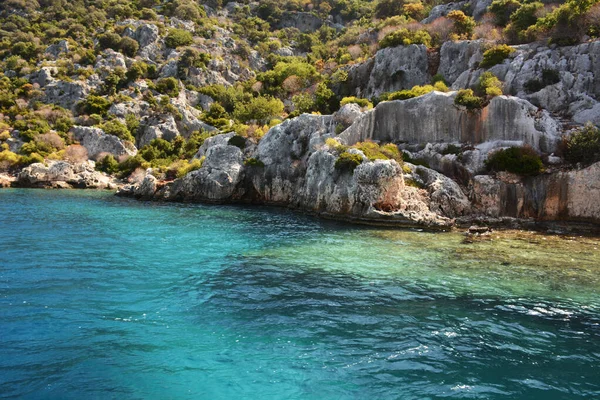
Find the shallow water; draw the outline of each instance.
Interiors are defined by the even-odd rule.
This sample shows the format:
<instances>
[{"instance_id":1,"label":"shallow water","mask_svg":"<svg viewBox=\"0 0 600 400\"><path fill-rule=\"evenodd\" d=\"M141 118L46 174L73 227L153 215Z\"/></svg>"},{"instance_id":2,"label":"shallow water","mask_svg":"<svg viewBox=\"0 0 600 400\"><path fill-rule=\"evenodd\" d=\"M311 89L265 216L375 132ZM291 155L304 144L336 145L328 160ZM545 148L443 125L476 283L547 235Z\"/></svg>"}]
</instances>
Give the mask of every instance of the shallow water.
<instances>
[{"instance_id":1,"label":"shallow water","mask_svg":"<svg viewBox=\"0 0 600 400\"><path fill-rule=\"evenodd\" d=\"M546 236L527 232L496 233L489 241L467 244L461 234L366 228L319 220L280 209L221 206L154 204L121 199L102 192L19 190L0 190L0 398L107 399L373 399L488 398L559 399L600 398L600 240L595 238Z\"/></svg>"}]
</instances>

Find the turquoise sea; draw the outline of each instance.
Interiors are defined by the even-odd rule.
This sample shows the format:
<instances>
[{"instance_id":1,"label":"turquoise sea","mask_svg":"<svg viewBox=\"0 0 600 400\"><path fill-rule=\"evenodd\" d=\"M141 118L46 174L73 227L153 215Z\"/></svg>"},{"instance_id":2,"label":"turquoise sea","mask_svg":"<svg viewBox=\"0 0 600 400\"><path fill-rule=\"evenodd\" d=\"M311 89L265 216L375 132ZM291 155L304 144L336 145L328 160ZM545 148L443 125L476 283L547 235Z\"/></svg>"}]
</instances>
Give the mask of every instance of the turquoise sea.
<instances>
[{"instance_id":1,"label":"turquoise sea","mask_svg":"<svg viewBox=\"0 0 600 400\"><path fill-rule=\"evenodd\" d=\"M239 206L182 205L138 202L95 191L6 190L0 191L0 398L24 399L555 399L600 398L600 242L599 238L550 236L526 232L497 233L489 241L466 243L461 233L440 233L361 227L321 220L282 209Z\"/></svg>"}]
</instances>

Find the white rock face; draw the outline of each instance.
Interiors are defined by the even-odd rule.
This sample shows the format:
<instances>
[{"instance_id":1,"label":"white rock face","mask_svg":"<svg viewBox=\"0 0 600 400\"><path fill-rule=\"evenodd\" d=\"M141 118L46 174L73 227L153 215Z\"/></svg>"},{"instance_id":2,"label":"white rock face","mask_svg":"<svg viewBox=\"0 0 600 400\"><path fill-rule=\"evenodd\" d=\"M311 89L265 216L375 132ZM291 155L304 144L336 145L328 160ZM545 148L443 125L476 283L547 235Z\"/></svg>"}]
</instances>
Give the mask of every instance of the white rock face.
<instances>
[{"instance_id":1,"label":"white rock face","mask_svg":"<svg viewBox=\"0 0 600 400\"><path fill-rule=\"evenodd\" d=\"M243 191L243 188L237 188L243 177L243 153L238 147L227 145L218 144L211 147L206 151L206 157L201 169L194 171L174 183L168 192L167 199L199 200L213 202L220 202L236 200Z\"/></svg>"},{"instance_id":2,"label":"white rock face","mask_svg":"<svg viewBox=\"0 0 600 400\"><path fill-rule=\"evenodd\" d=\"M358 105L354 103L348 103L340 108L334 115L334 120L337 124L341 124L343 127L347 128L359 118L363 113Z\"/></svg>"},{"instance_id":3,"label":"white rock face","mask_svg":"<svg viewBox=\"0 0 600 400\"><path fill-rule=\"evenodd\" d=\"M430 82L431 78L427 71L428 67L427 50L425 46L421 45L410 45L384 49L377 52L366 89L364 97L368 98L382 94L384 92L388 92L411 88L416 85L422 85Z\"/></svg>"},{"instance_id":4,"label":"white rock face","mask_svg":"<svg viewBox=\"0 0 600 400\"><path fill-rule=\"evenodd\" d=\"M474 68L480 63L483 58L483 46L485 42L480 39L475 41L464 41L454 42L450 41L443 44L440 51L440 65L437 72L442 75L447 82L451 84L455 82L463 72Z\"/></svg>"},{"instance_id":5,"label":"white rock face","mask_svg":"<svg viewBox=\"0 0 600 400\"><path fill-rule=\"evenodd\" d=\"M474 176L471 191L475 210L480 214L494 217L507 216L521 218L534 218L540 220L562 220L600 223L600 193L600 162L579 170L567 171L527 178L522 178L508 174L500 174L498 179L488 176Z\"/></svg>"},{"instance_id":6,"label":"white rock face","mask_svg":"<svg viewBox=\"0 0 600 400\"><path fill-rule=\"evenodd\" d=\"M541 111L528 102L514 97L500 96L493 98L489 105L478 111L469 112L454 104L455 93L432 92L423 96L411 99L380 103L375 109L366 113L339 136L343 142L350 145L368 139L385 142L433 143L437 142L478 144L486 142L509 142L527 144L540 151L550 153L555 151L561 136L560 125L545 111Z\"/></svg>"},{"instance_id":7,"label":"white rock face","mask_svg":"<svg viewBox=\"0 0 600 400\"><path fill-rule=\"evenodd\" d=\"M79 164L73 164L63 161L46 161L46 163L35 163L23 169L18 176L18 185L28 187L49 187L47 186L57 187L94 188L102 189L109 188L114 188L111 178L101 173L95 171L95 163L91 161Z\"/></svg>"},{"instance_id":8,"label":"white rock face","mask_svg":"<svg viewBox=\"0 0 600 400\"><path fill-rule=\"evenodd\" d=\"M126 144L119 138L113 135L106 134L102 129L93 127L74 126L71 131L75 139L79 141L81 145L85 147L88 152L89 157L93 159L102 153L109 153L116 157L127 155L132 156L137 154L137 150L133 144Z\"/></svg>"},{"instance_id":9,"label":"white rock face","mask_svg":"<svg viewBox=\"0 0 600 400\"><path fill-rule=\"evenodd\" d=\"M138 138L138 147L141 148L150 143L152 140L160 138L170 141L180 135L176 122L173 116L169 114L165 116L149 117L143 118L140 124L140 131L141 133Z\"/></svg>"}]
</instances>

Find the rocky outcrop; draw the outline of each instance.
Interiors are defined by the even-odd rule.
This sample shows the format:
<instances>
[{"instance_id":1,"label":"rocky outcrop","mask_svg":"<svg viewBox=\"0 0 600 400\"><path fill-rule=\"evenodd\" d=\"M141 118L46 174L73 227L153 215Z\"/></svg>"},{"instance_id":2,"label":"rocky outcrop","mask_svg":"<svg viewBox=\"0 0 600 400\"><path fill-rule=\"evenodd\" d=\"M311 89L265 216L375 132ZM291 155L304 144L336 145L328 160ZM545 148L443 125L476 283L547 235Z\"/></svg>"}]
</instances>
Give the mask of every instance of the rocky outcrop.
<instances>
[{"instance_id":1,"label":"rocky outcrop","mask_svg":"<svg viewBox=\"0 0 600 400\"><path fill-rule=\"evenodd\" d=\"M63 161L46 161L46 163L36 163L24 168L19 174L17 180L16 185L20 187L33 187L37 188L48 187L56 188L107 189L116 189L117 185L110 177L95 170L95 164L93 161L77 164L73 164Z\"/></svg>"},{"instance_id":2,"label":"rocky outcrop","mask_svg":"<svg viewBox=\"0 0 600 400\"><path fill-rule=\"evenodd\" d=\"M470 194L477 214L495 218L505 216L517 218L533 218L537 220L570 221L578 221L590 223L600 223L600 191L600 162L583 169L568 171L563 171L532 177L521 177L505 173L500 174L496 177L488 176L474 176Z\"/></svg>"},{"instance_id":3,"label":"rocky outcrop","mask_svg":"<svg viewBox=\"0 0 600 400\"><path fill-rule=\"evenodd\" d=\"M215 202L227 202L239 200L245 192L245 188L239 184L243 177L244 160L242 151L238 147L220 144L208 148L202 168L190 173L167 188L163 195L165 200L175 200Z\"/></svg>"},{"instance_id":4,"label":"rocky outcrop","mask_svg":"<svg viewBox=\"0 0 600 400\"><path fill-rule=\"evenodd\" d=\"M431 198L427 190L405 185L403 170L397 162L392 160L378 160L370 163L359 150L351 150L363 158L364 162L352 171L340 169L335 165L338 157L337 150L328 148L324 143L326 138L331 137L335 126L332 116L303 115L272 128L256 147L250 146L245 155L239 148L227 144L233 134L215 136L204 143L197 157L205 156L202 168L161 188L157 188L154 197L170 201L251 202L281 205L331 217L365 222L442 228L452 225L451 219L430 209ZM147 196L150 185L142 183L121 193L141 197ZM436 204L447 206L439 189L432 189L432 193L436 193ZM247 166L244 157L261 161Z\"/></svg>"},{"instance_id":5,"label":"rocky outcrop","mask_svg":"<svg viewBox=\"0 0 600 400\"><path fill-rule=\"evenodd\" d=\"M483 58L484 46L485 42L480 39L475 41L464 41L454 42L450 41L443 44L440 51L440 64L437 73L442 75L447 82L451 84L455 82L464 72L472 69L476 69Z\"/></svg>"},{"instance_id":6,"label":"rocky outcrop","mask_svg":"<svg viewBox=\"0 0 600 400\"><path fill-rule=\"evenodd\" d=\"M119 157L124 155L131 156L135 155L137 153L137 149L131 144L126 143L114 135L107 135L102 129L93 127L76 126L72 128L71 132L74 138L79 141L81 145L85 147L90 158L94 159L99 155L103 153L111 154L116 157Z\"/></svg>"},{"instance_id":7,"label":"rocky outcrop","mask_svg":"<svg viewBox=\"0 0 600 400\"><path fill-rule=\"evenodd\" d=\"M366 113L339 136L342 142L350 145L360 141L371 140L384 142L433 143L437 142L478 144L486 142L498 142L498 145L529 145L542 152L551 153L555 150L561 137L560 125L545 111L541 111L525 100L513 97L501 96L493 98L489 104L481 110L472 112L454 104L455 93L432 92L417 98L380 103L375 109Z\"/></svg>"},{"instance_id":8,"label":"rocky outcrop","mask_svg":"<svg viewBox=\"0 0 600 400\"><path fill-rule=\"evenodd\" d=\"M391 92L404 89L409 89L416 85L430 84L431 76L428 71L428 63L427 48L423 45L410 45L383 49L377 52L375 57L364 63L351 67L348 71L348 84L350 93L359 97L369 98L378 96L385 92Z\"/></svg>"},{"instance_id":9,"label":"rocky outcrop","mask_svg":"<svg viewBox=\"0 0 600 400\"><path fill-rule=\"evenodd\" d=\"M170 141L180 135L175 118L169 114L169 115L146 117L141 120L139 131L141 132L138 137L137 142L138 148L141 148L150 143L152 140L160 138Z\"/></svg>"}]
</instances>

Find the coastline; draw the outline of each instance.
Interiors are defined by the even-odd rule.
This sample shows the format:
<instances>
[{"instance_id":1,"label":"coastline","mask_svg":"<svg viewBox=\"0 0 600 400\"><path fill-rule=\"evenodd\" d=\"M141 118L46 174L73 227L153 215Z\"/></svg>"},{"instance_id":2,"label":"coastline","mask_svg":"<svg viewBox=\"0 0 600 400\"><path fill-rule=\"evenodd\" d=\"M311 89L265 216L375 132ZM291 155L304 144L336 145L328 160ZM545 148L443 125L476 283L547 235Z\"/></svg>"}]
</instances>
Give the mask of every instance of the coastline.
<instances>
[{"instance_id":1,"label":"coastline","mask_svg":"<svg viewBox=\"0 0 600 400\"><path fill-rule=\"evenodd\" d=\"M456 218L451 226L441 227L405 221L368 218L350 215L341 215L324 212L317 212L275 202L267 202L252 200L224 201L200 201L147 198L138 197L122 190L129 184L114 179L115 186L98 188L74 187L64 182L48 182L41 184L28 186L19 184L16 176L0 175L0 189L58 190L93 190L107 192L112 192L114 196L142 201L149 201L159 203L200 204L217 206L224 205L271 207L287 209L297 213L321 219L361 226L401 229L414 229L435 232L462 232L471 236L483 236L494 231L531 231L551 235L578 235L596 237L600 236L600 225L585 221L565 220L542 220L507 217L494 218L484 215L473 215ZM471 228L478 227L482 229L483 233L469 233Z\"/></svg>"}]
</instances>

